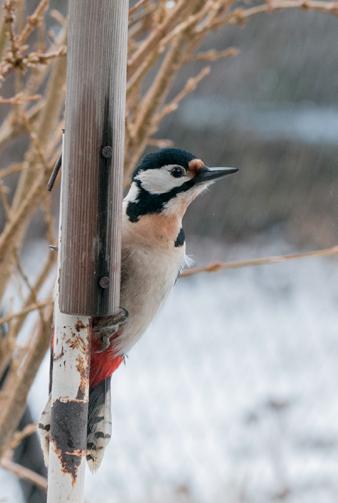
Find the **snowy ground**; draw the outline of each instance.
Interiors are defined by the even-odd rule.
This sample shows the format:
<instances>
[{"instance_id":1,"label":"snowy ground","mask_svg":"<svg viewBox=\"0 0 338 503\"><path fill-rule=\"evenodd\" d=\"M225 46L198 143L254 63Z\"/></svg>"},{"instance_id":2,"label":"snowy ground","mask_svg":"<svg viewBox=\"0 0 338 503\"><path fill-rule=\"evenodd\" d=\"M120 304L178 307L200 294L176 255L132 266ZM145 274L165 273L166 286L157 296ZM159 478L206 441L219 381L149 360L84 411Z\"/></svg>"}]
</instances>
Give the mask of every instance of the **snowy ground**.
<instances>
[{"instance_id":1,"label":"snowy ground","mask_svg":"<svg viewBox=\"0 0 338 503\"><path fill-rule=\"evenodd\" d=\"M308 259L298 262L198 276L179 281L174 292L146 335L132 351L125 367L120 368L113 380L113 437L102 467L96 475L87 477L87 501L95 503L159 503L174 502L271 503L278 500L293 503L336 503L338 499L338 400L337 393L338 371L338 270L336 261L331 259ZM37 415L45 402L48 376L46 362L39 375L31 396L31 403ZM0 500L19 503L15 484L10 485L8 473L0 476Z\"/></svg>"}]
</instances>

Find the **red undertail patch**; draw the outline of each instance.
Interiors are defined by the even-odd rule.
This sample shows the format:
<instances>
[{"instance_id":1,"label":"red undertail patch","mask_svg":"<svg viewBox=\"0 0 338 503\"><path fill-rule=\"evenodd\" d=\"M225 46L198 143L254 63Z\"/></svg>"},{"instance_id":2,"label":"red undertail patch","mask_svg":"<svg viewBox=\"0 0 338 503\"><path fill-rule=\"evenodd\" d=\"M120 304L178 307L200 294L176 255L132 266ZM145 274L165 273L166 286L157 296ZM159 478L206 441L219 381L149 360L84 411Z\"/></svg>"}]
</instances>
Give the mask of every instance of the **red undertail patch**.
<instances>
[{"instance_id":1,"label":"red undertail patch","mask_svg":"<svg viewBox=\"0 0 338 503\"><path fill-rule=\"evenodd\" d=\"M124 360L124 357L121 355L116 355L113 347L109 347L104 351L99 352L97 340L93 334L92 337L91 357L90 368L90 388L94 387L102 381L111 376Z\"/></svg>"}]
</instances>

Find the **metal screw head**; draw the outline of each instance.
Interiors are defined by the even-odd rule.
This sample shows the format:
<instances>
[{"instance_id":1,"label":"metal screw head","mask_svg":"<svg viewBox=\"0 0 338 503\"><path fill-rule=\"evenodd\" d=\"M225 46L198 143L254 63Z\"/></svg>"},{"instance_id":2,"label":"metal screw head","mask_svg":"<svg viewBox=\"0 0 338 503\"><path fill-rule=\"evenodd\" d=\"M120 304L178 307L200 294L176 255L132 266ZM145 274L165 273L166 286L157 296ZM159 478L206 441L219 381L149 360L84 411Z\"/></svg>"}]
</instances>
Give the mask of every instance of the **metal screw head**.
<instances>
[{"instance_id":1,"label":"metal screw head","mask_svg":"<svg viewBox=\"0 0 338 503\"><path fill-rule=\"evenodd\" d=\"M108 276L104 276L99 279L99 286L104 289L105 289L109 287L110 281Z\"/></svg>"},{"instance_id":2,"label":"metal screw head","mask_svg":"<svg viewBox=\"0 0 338 503\"><path fill-rule=\"evenodd\" d=\"M104 157L106 159L111 159L112 157L112 147L108 145L103 147L102 146L101 153L102 157Z\"/></svg>"}]
</instances>

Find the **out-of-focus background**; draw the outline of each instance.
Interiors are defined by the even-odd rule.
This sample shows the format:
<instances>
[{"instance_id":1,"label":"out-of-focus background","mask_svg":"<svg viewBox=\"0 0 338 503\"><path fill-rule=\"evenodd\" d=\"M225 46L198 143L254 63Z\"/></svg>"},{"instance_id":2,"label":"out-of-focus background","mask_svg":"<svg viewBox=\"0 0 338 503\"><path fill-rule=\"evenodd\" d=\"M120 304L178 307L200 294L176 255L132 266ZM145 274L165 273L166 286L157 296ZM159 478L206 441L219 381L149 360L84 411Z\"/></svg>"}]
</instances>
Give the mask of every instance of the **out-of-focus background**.
<instances>
[{"instance_id":1,"label":"out-of-focus background","mask_svg":"<svg viewBox=\"0 0 338 503\"><path fill-rule=\"evenodd\" d=\"M101 469L87 480L87 500L97 503L207 502L245 503L335 503L338 496L338 405L336 393L338 348L337 325L338 274L336 258L313 257L285 263L225 271L182 278L154 323L112 380L113 436ZM201 50L239 48L239 56L212 63L212 73L162 122L156 135L192 152L214 166L224 165L240 167L239 174L213 187L190 208L185 224L188 252L198 266L216 260L236 260L325 248L336 244L338 214L337 193L338 115L338 68L335 51L338 40L338 19L332 14L310 11L284 10L253 16L245 26L227 25L205 38ZM42 223L36 217L27 234L22 263L27 275L33 281L47 252ZM35 420L38 416L48 395L48 360L46 356L30 391L29 402ZM3 469L0 473L0 499L9 502L24 501L16 477ZM175 96L189 77L200 70L200 61L183 67L168 95ZM18 141L8 144L0 163L19 162L26 144ZM15 296L16 281L14 272L4 305L20 306ZM27 320L24 338L33 325L34 317Z\"/></svg>"}]
</instances>

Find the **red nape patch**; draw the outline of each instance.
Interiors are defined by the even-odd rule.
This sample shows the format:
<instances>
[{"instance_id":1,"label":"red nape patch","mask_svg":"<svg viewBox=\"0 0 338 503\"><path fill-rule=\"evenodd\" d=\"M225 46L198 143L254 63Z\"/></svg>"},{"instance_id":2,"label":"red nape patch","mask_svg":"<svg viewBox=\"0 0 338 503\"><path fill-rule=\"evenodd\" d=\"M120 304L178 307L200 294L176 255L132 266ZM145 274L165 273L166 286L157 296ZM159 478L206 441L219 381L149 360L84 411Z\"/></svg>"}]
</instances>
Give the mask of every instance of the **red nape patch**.
<instances>
[{"instance_id":1,"label":"red nape patch","mask_svg":"<svg viewBox=\"0 0 338 503\"><path fill-rule=\"evenodd\" d=\"M109 348L103 352L98 353L93 350L91 352L90 375L90 388L94 387L108 377L110 377L120 365L124 358L120 355L114 355L113 348Z\"/></svg>"}]
</instances>

